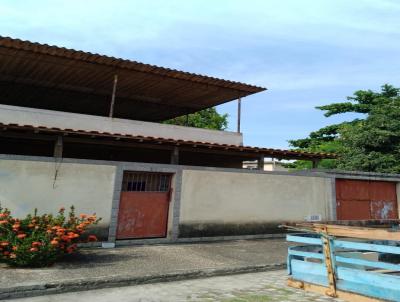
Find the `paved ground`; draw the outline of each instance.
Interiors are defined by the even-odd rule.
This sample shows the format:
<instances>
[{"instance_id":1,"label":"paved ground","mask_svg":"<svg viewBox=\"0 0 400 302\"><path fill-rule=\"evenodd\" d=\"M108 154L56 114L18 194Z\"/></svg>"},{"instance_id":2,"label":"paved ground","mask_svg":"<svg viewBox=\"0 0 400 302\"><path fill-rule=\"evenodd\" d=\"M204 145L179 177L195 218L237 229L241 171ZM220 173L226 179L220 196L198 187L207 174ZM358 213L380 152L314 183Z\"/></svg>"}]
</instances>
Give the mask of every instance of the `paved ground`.
<instances>
[{"instance_id":1,"label":"paved ground","mask_svg":"<svg viewBox=\"0 0 400 302\"><path fill-rule=\"evenodd\" d=\"M139 301L144 302L149 301L210 301L233 302L245 302L243 301L256 302L290 301L297 302L319 302L340 301L340 300L305 292L301 290L296 290L286 286L286 271L285 270L257 273L235 275L164 283L160 283L108 289L104 289L75 293L70 293L48 296L20 299L11 301L18 302L48 302L53 301L62 302L73 301L75 302L95 300L97 302L104 302L113 301L130 302Z\"/></svg>"},{"instance_id":2,"label":"paved ground","mask_svg":"<svg viewBox=\"0 0 400 302\"><path fill-rule=\"evenodd\" d=\"M147 277L146 282L153 282L161 280L167 275L178 275L198 271L228 270L236 268L267 265L286 262L287 244L283 239L265 239L263 240L252 240L210 243L206 243L127 247L112 249L87 249L65 261L52 267L41 269L20 269L0 268L0 296L8 297L8 293L15 291L49 290L58 291L60 286L79 287L100 288L116 280L116 284L122 280L127 284L132 284L136 282L125 282L137 278Z\"/></svg>"}]
</instances>

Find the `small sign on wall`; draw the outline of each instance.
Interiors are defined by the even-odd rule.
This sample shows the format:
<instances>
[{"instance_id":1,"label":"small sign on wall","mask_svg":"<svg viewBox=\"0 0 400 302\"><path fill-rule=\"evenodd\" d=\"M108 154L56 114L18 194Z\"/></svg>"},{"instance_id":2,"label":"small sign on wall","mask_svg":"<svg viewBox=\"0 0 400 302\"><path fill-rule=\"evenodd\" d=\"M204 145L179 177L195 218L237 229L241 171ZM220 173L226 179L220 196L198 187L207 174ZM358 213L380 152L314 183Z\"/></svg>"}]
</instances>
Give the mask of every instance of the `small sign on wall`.
<instances>
[{"instance_id":1,"label":"small sign on wall","mask_svg":"<svg viewBox=\"0 0 400 302\"><path fill-rule=\"evenodd\" d=\"M305 217L305 221L310 222L315 222L322 221L322 215L320 214L312 214L310 215L309 215Z\"/></svg>"}]
</instances>

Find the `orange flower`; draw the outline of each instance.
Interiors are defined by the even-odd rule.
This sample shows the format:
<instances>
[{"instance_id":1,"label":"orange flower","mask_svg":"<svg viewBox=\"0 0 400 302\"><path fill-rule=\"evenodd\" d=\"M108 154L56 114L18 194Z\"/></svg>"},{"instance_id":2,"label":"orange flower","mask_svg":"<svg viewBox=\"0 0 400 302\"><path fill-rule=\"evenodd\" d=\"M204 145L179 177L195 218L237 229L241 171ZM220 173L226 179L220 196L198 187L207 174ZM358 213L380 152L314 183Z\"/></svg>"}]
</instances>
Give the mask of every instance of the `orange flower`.
<instances>
[{"instance_id":1,"label":"orange flower","mask_svg":"<svg viewBox=\"0 0 400 302\"><path fill-rule=\"evenodd\" d=\"M17 229L20 228L20 224L18 223L16 223L13 225L12 226L13 229Z\"/></svg>"},{"instance_id":2,"label":"orange flower","mask_svg":"<svg viewBox=\"0 0 400 302\"><path fill-rule=\"evenodd\" d=\"M33 248L30 248L30 252L36 252L39 250L35 247L31 247Z\"/></svg>"},{"instance_id":3,"label":"orange flower","mask_svg":"<svg viewBox=\"0 0 400 302\"><path fill-rule=\"evenodd\" d=\"M66 235L62 235L64 236L61 236L61 240L66 242L70 242L71 240L72 239L68 236Z\"/></svg>"},{"instance_id":4,"label":"orange flower","mask_svg":"<svg viewBox=\"0 0 400 302\"><path fill-rule=\"evenodd\" d=\"M26 237L26 234L20 234L16 236L18 237L16 238L23 239Z\"/></svg>"},{"instance_id":5,"label":"orange flower","mask_svg":"<svg viewBox=\"0 0 400 302\"><path fill-rule=\"evenodd\" d=\"M41 245L43 244L40 242L32 242L32 247L42 246Z\"/></svg>"},{"instance_id":6,"label":"orange flower","mask_svg":"<svg viewBox=\"0 0 400 302\"><path fill-rule=\"evenodd\" d=\"M54 239L49 243L54 246L58 245L59 242L56 240Z\"/></svg>"},{"instance_id":7,"label":"orange flower","mask_svg":"<svg viewBox=\"0 0 400 302\"><path fill-rule=\"evenodd\" d=\"M5 241L4 241L0 243L0 246L8 246L9 244L9 242Z\"/></svg>"},{"instance_id":8,"label":"orange flower","mask_svg":"<svg viewBox=\"0 0 400 302\"><path fill-rule=\"evenodd\" d=\"M72 245L67 248L67 253L69 253L69 254L74 252L76 248L76 245Z\"/></svg>"},{"instance_id":9,"label":"orange flower","mask_svg":"<svg viewBox=\"0 0 400 302\"><path fill-rule=\"evenodd\" d=\"M33 228L34 226L34 224L30 223L28 226L29 228Z\"/></svg>"},{"instance_id":10,"label":"orange flower","mask_svg":"<svg viewBox=\"0 0 400 302\"><path fill-rule=\"evenodd\" d=\"M65 209L66 208L62 207L58 210L61 212L65 211Z\"/></svg>"},{"instance_id":11,"label":"orange flower","mask_svg":"<svg viewBox=\"0 0 400 302\"><path fill-rule=\"evenodd\" d=\"M93 242L98 240L96 236L94 235L89 235L88 237L88 241Z\"/></svg>"},{"instance_id":12,"label":"orange flower","mask_svg":"<svg viewBox=\"0 0 400 302\"><path fill-rule=\"evenodd\" d=\"M17 257L15 253L10 253L9 258L14 259Z\"/></svg>"},{"instance_id":13,"label":"orange flower","mask_svg":"<svg viewBox=\"0 0 400 302\"><path fill-rule=\"evenodd\" d=\"M0 223L0 225L6 224L9 222L6 220L1 220Z\"/></svg>"},{"instance_id":14,"label":"orange flower","mask_svg":"<svg viewBox=\"0 0 400 302\"><path fill-rule=\"evenodd\" d=\"M18 248L18 246L13 246L12 249L14 251L16 251Z\"/></svg>"},{"instance_id":15,"label":"orange flower","mask_svg":"<svg viewBox=\"0 0 400 302\"><path fill-rule=\"evenodd\" d=\"M88 217L88 221L93 222L96 220L96 215L92 215Z\"/></svg>"},{"instance_id":16,"label":"orange flower","mask_svg":"<svg viewBox=\"0 0 400 302\"><path fill-rule=\"evenodd\" d=\"M6 213L0 213L0 218L8 217L8 214Z\"/></svg>"},{"instance_id":17,"label":"orange flower","mask_svg":"<svg viewBox=\"0 0 400 302\"><path fill-rule=\"evenodd\" d=\"M86 218L87 218L88 215L86 214L80 214L79 217L83 219Z\"/></svg>"},{"instance_id":18,"label":"orange flower","mask_svg":"<svg viewBox=\"0 0 400 302\"><path fill-rule=\"evenodd\" d=\"M79 237L79 235L73 232L68 232L68 234L67 234L70 239L73 239Z\"/></svg>"}]
</instances>

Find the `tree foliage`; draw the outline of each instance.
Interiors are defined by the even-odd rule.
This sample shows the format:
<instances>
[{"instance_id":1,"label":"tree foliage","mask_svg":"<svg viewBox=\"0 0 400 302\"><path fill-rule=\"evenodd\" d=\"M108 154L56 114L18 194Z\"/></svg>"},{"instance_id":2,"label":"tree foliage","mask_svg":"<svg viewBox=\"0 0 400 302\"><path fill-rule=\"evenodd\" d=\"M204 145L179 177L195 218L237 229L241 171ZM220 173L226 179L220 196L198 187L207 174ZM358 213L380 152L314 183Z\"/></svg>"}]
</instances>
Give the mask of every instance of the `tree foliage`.
<instances>
[{"instance_id":1,"label":"tree foliage","mask_svg":"<svg viewBox=\"0 0 400 302\"><path fill-rule=\"evenodd\" d=\"M191 127L211 129L220 130L225 130L228 125L228 114L219 114L215 108L208 108L195 113L179 117L165 121L164 123Z\"/></svg>"},{"instance_id":2,"label":"tree foliage","mask_svg":"<svg viewBox=\"0 0 400 302\"><path fill-rule=\"evenodd\" d=\"M338 124L331 125L311 133L307 138L288 141L292 146L302 150L324 152L336 152L340 157L336 160L323 160L319 166L323 168L337 168L347 170L354 170L393 173L400 173L400 89L389 85L383 85L380 92L368 90L356 91L353 96L347 98L347 102L329 104L316 108L325 111L325 117L351 112L364 114L364 118ZM297 161L291 166L298 169L309 167L305 162Z\"/></svg>"}]
</instances>

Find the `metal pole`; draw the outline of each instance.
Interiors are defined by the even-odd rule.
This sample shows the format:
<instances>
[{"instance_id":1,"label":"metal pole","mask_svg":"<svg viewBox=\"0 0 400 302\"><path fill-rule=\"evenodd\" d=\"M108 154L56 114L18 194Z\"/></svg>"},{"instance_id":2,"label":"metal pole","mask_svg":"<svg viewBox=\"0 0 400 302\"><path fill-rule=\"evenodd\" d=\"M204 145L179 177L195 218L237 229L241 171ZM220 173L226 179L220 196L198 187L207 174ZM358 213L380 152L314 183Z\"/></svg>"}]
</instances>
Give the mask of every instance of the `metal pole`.
<instances>
[{"instance_id":1,"label":"metal pole","mask_svg":"<svg viewBox=\"0 0 400 302\"><path fill-rule=\"evenodd\" d=\"M239 96L238 100L237 117L237 132L240 133L241 129L241 99Z\"/></svg>"},{"instance_id":2,"label":"metal pole","mask_svg":"<svg viewBox=\"0 0 400 302\"><path fill-rule=\"evenodd\" d=\"M110 109L109 113L109 117L112 118L114 113L114 109L115 99L117 84L118 80L118 76L116 73L114 76L114 80L112 93Z\"/></svg>"},{"instance_id":3,"label":"metal pole","mask_svg":"<svg viewBox=\"0 0 400 302\"><path fill-rule=\"evenodd\" d=\"M63 150L63 140L62 136L58 136L55 142L54 149L54 150L53 154L56 159L62 158Z\"/></svg>"},{"instance_id":4,"label":"metal pole","mask_svg":"<svg viewBox=\"0 0 400 302\"><path fill-rule=\"evenodd\" d=\"M265 163L265 159L264 155L260 155L257 162L257 168L258 170L262 170L263 172Z\"/></svg>"},{"instance_id":5,"label":"metal pole","mask_svg":"<svg viewBox=\"0 0 400 302\"><path fill-rule=\"evenodd\" d=\"M178 147L174 147L174 148L171 152L171 159L170 163L174 165L178 165L179 163L179 151Z\"/></svg>"},{"instance_id":6,"label":"metal pole","mask_svg":"<svg viewBox=\"0 0 400 302\"><path fill-rule=\"evenodd\" d=\"M312 162L312 167L313 169L317 169L320 161L319 159L313 159Z\"/></svg>"}]
</instances>

